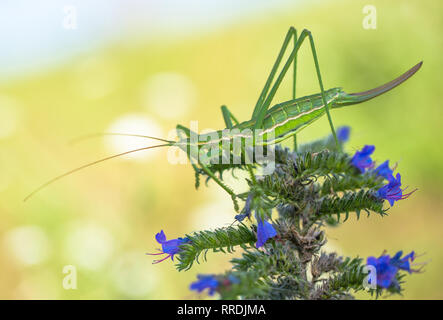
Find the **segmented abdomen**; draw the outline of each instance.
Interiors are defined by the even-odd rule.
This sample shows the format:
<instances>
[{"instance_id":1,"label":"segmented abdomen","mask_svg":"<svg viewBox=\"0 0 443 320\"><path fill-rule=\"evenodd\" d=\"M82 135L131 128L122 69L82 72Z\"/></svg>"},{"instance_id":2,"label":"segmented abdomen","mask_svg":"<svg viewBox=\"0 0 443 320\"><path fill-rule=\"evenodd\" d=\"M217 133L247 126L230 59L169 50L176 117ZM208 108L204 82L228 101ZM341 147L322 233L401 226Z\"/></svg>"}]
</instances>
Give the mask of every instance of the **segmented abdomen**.
<instances>
[{"instance_id":1,"label":"segmented abdomen","mask_svg":"<svg viewBox=\"0 0 443 320\"><path fill-rule=\"evenodd\" d=\"M295 131L299 130L308 124L322 116L325 112L323 100L320 93L276 105L269 110L265 116L263 130L264 128L264 140L271 142L273 133L276 139L292 134ZM329 105L337 96L337 92L331 89L325 92L326 94L326 100Z\"/></svg>"}]
</instances>

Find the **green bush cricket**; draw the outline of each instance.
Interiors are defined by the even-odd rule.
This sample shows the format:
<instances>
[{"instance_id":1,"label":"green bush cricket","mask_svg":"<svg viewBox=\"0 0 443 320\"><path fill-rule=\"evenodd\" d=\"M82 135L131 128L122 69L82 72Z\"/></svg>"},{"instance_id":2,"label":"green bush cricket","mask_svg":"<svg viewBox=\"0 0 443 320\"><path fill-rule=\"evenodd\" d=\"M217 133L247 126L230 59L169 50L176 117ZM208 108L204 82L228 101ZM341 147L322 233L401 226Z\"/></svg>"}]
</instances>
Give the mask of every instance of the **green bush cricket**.
<instances>
[{"instance_id":1,"label":"green bush cricket","mask_svg":"<svg viewBox=\"0 0 443 320\"><path fill-rule=\"evenodd\" d=\"M179 141L174 141L148 136L117 133L106 133L97 135L118 135L143 137L164 142L164 144L136 149L121 153L92 162L72 170L54 178L42 185L27 196L26 200L48 185L68 175L85 168L107 160L131 153L160 147L175 146L184 150L191 161L196 174L196 186L198 186L198 174L204 173L222 187L233 199L235 210L238 211L237 196L232 189L222 181L221 174L223 170L238 167L238 164L214 164L210 161L201 161L200 156L202 152L209 155L210 160L219 159L223 146L223 141L229 141L251 139L254 146L258 143L256 137L260 137L260 144L266 146L276 144L293 136L296 149L296 133L322 116L326 113L333 136L338 149L339 145L330 113L330 109L357 104L371 99L391 90L412 76L421 67L422 61L397 78L383 85L368 91L349 94L344 92L341 88L324 89L314 42L311 32L305 29L298 36L295 28L291 27L287 33L279 53L255 106L250 121L239 122L226 106L221 107L226 129L217 131L212 134L200 135L181 125L177 125L176 129L179 137ZM320 90L317 94L296 98L297 54L305 39L309 40ZM292 99L269 108L280 85L291 67L292 64ZM277 72L292 40L293 46L292 50L277 77ZM255 179L253 166L249 163L242 163L249 172L253 181ZM211 154L207 151L210 145L220 151L216 154ZM242 159L246 159L246 150L242 148ZM245 137L244 130L249 130L250 134ZM221 177L215 176L218 170ZM219 137L215 139L210 137Z\"/></svg>"}]
</instances>

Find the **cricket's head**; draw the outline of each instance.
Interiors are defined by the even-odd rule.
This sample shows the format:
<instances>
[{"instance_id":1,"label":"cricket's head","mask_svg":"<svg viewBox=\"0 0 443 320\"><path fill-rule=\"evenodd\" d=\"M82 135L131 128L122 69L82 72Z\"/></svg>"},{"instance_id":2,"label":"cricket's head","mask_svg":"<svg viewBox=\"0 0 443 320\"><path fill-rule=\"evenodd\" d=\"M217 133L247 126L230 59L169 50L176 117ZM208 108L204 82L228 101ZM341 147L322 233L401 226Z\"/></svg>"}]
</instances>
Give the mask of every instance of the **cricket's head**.
<instances>
[{"instance_id":1,"label":"cricket's head","mask_svg":"<svg viewBox=\"0 0 443 320\"><path fill-rule=\"evenodd\" d=\"M340 92L338 97L331 108L337 108L349 105L357 104L363 102L367 101L393 89L408 79L418 71L422 65L423 62L419 62L419 63L397 78L383 85L367 91L349 94L342 91Z\"/></svg>"}]
</instances>

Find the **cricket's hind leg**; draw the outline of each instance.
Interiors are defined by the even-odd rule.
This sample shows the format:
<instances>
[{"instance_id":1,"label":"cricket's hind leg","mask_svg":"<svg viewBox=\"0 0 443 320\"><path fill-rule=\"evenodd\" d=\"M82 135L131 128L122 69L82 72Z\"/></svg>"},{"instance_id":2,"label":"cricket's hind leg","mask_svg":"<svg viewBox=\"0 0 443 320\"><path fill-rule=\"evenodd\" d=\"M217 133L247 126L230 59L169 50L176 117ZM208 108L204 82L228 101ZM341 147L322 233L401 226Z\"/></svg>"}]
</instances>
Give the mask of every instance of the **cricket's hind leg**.
<instances>
[{"instance_id":1,"label":"cricket's hind leg","mask_svg":"<svg viewBox=\"0 0 443 320\"><path fill-rule=\"evenodd\" d=\"M338 150L341 150L341 146L338 141L336 133L330 113L328 104L327 104L326 100L324 87L322 81L319 64L317 56L313 38L311 32L307 30L310 43L311 49L315 65L317 76L319 83L321 91L323 101L332 133L333 136Z\"/></svg>"},{"instance_id":2,"label":"cricket's hind leg","mask_svg":"<svg viewBox=\"0 0 443 320\"><path fill-rule=\"evenodd\" d=\"M270 95L274 96L275 92L272 94L272 90L277 90L279 83L273 85L272 89L270 94L269 91L274 80L275 76L283 58L288 48L290 41L297 38L297 32L294 27L290 27L286 35L283 43L276 60L267 79L256 104L252 114L251 119L256 119ZM295 61L294 56L287 61ZM293 88L293 95L295 91Z\"/></svg>"},{"instance_id":3,"label":"cricket's hind leg","mask_svg":"<svg viewBox=\"0 0 443 320\"><path fill-rule=\"evenodd\" d=\"M297 64L297 55L294 56L293 65L293 73L292 92L292 99L296 99L296 84ZM297 138L295 133L293 136L293 141L294 151L297 151ZM296 29L294 29L295 31L293 34L293 43L294 47L296 46L297 42L297 33Z\"/></svg>"},{"instance_id":4,"label":"cricket's hind leg","mask_svg":"<svg viewBox=\"0 0 443 320\"><path fill-rule=\"evenodd\" d=\"M254 108L253 118L255 121L255 129L258 129L262 127L265 115L276 93L290 66L295 60L299 49L304 41L308 36L310 43L311 49L315 65L317 77L320 87L322 97L328 119L334 139L338 148L340 148L330 114L328 105L326 101L325 92L321 76L317 55L312 35L310 31L304 29L297 40L293 40L295 41L294 47L274 84L268 94L269 87L275 75L276 70L288 45L290 38L295 36L295 29L291 28L286 37L281 51L268 80L263 90L255 109ZM296 75L295 67L294 69L294 75ZM293 88L293 94L296 92ZM295 82L295 76L294 77L294 84Z\"/></svg>"},{"instance_id":5,"label":"cricket's hind leg","mask_svg":"<svg viewBox=\"0 0 443 320\"><path fill-rule=\"evenodd\" d=\"M297 31L294 27L290 27L285 38L279 53L268 78L256 104L254 111L252 115L252 119L256 119L266 101L269 96L268 93L272 83L273 83L276 73L287 50L292 38L294 49L297 44ZM292 85L292 99L296 99L296 84L297 62L297 53L291 58L287 60L293 62ZM296 135L293 135L294 141L294 150L298 149L297 148L297 144ZM280 83L278 83L274 90L279 88ZM271 95L274 96L275 93Z\"/></svg>"}]
</instances>

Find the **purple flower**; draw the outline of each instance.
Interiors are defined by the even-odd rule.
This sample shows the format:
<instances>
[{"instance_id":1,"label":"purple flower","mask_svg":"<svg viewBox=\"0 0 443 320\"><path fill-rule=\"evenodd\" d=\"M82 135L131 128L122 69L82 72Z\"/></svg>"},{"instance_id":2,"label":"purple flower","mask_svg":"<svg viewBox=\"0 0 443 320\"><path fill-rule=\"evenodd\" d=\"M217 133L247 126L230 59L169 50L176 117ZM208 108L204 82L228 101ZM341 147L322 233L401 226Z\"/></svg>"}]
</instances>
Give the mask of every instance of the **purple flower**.
<instances>
[{"instance_id":1,"label":"purple flower","mask_svg":"<svg viewBox=\"0 0 443 320\"><path fill-rule=\"evenodd\" d=\"M389 201L390 205L393 206L395 201L396 201L402 200L408 198L415 190L407 194L403 194L403 191L407 189L406 188L402 190L400 187L401 187L401 175L397 172L396 178L392 177L388 184L387 184L382 187L377 191L377 195L381 198Z\"/></svg>"},{"instance_id":2,"label":"purple flower","mask_svg":"<svg viewBox=\"0 0 443 320\"><path fill-rule=\"evenodd\" d=\"M389 166L389 160L387 160L384 162L375 169L374 172L379 175L383 177L389 181L394 180L393 171Z\"/></svg>"},{"instance_id":3,"label":"purple flower","mask_svg":"<svg viewBox=\"0 0 443 320\"><path fill-rule=\"evenodd\" d=\"M266 220L262 220L257 214L256 218L258 222L257 227L257 237L256 248L262 247L266 242L267 240L276 236L277 232L271 223L267 222Z\"/></svg>"},{"instance_id":4,"label":"purple flower","mask_svg":"<svg viewBox=\"0 0 443 320\"><path fill-rule=\"evenodd\" d=\"M371 145L365 145L361 151L356 151L355 155L352 157L351 162L356 168L360 170L361 173L364 173L366 169L371 168L374 166L373 162L370 156L374 151L375 150L375 146Z\"/></svg>"},{"instance_id":5,"label":"purple flower","mask_svg":"<svg viewBox=\"0 0 443 320\"><path fill-rule=\"evenodd\" d=\"M342 126L337 129L337 139L341 142L345 142L349 140L350 132L350 127L348 126Z\"/></svg>"},{"instance_id":6,"label":"purple flower","mask_svg":"<svg viewBox=\"0 0 443 320\"><path fill-rule=\"evenodd\" d=\"M157 242L162 245L162 251L161 249L159 253L147 253L147 255L158 255L167 254L167 256L159 260L155 260L153 263L155 264L163 261L171 257L171 260L173 260L175 254L179 253L180 249L179 246L190 241L189 240L188 238L179 238L170 240L166 240L166 237L162 229L159 233L157 233L155 237Z\"/></svg>"},{"instance_id":7,"label":"purple flower","mask_svg":"<svg viewBox=\"0 0 443 320\"><path fill-rule=\"evenodd\" d=\"M218 287L219 286L219 282L215 276L213 275L199 275L197 276L198 280L194 282L190 285L190 289L192 290L196 290L197 292L201 292L207 288L209 289L208 292L209 295L213 295Z\"/></svg>"},{"instance_id":8,"label":"purple flower","mask_svg":"<svg viewBox=\"0 0 443 320\"><path fill-rule=\"evenodd\" d=\"M378 258L372 257L367 257L367 265L371 265L375 267L376 271L377 286L384 288L388 288L392 285L398 285L395 279L396 275L399 270L404 270L410 273L415 270L411 270L409 261L413 261L415 259L415 255L413 251L409 254L402 258L401 259L402 251L398 251L392 258L388 255L383 255Z\"/></svg>"}]
</instances>

